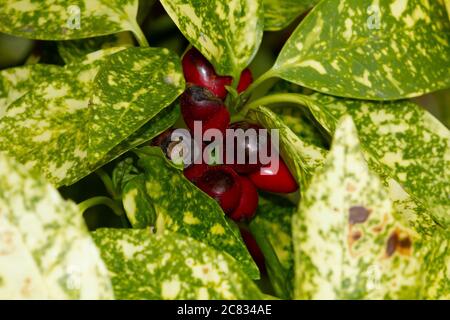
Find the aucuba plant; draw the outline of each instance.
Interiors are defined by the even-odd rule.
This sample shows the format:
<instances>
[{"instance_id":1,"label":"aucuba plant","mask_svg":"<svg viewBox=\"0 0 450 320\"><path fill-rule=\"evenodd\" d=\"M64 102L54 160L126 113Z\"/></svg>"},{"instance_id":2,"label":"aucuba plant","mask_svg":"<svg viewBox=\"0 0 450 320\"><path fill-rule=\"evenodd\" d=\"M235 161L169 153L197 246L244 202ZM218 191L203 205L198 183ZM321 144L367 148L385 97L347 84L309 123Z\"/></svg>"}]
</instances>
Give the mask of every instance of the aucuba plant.
<instances>
[{"instance_id":1,"label":"aucuba plant","mask_svg":"<svg viewBox=\"0 0 450 320\"><path fill-rule=\"evenodd\" d=\"M450 35L450 2L445 0L227 0L106 0L0 0L0 39L16 39L30 44L31 49L13 63L0 59L0 283L0 298L15 299L450 299ZM14 46L0 46L0 56L17 56Z\"/></svg>"}]
</instances>

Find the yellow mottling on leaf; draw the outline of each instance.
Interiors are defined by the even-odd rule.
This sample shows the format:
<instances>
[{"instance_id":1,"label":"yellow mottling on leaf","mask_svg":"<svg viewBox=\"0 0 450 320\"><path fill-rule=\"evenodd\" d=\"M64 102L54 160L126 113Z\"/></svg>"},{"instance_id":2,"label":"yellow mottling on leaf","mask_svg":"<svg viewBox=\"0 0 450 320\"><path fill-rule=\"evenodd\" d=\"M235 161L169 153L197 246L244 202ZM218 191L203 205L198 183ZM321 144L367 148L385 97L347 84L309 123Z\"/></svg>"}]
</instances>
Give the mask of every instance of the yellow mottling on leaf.
<instances>
[{"instance_id":1,"label":"yellow mottling on leaf","mask_svg":"<svg viewBox=\"0 0 450 320\"><path fill-rule=\"evenodd\" d=\"M408 0L395 0L391 3L390 7L392 15L398 20L403 13L406 9L408 4Z\"/></svg>"},{"instance_id":2,"label":"yellow mottling on leaf","mask_svg":"<svg viewBox=\"0 0 450 320\"><path fill-rule=\"evenodd\" d=\"M368 87L372 87L372 83L371 82L369 79L370 74L368 70L365 70L362 77L360 77L354 76L355 81L356 81Z\"/></svg>"},{"instance_id":3,"label":"yellow mottling on leaf","mask_svg":"<svg viewBox=\"0 0 450 320\"><path fill-rule=\"evenodd\" d=\"M220 226L222 225L216 223L215 225L211 227L211 233L218 235L221 235L225 233L225 231L223 227L224 226Z\"/></svg>"},{"instance_id":4,"label":"yellow mottling on leaf","mask_svg":"<svg viewBox=\"0 0 450 320\"><path fill-rule=\"evenodd\" d=\"M315 70L320 74L326 74L326 70L322 64L318 61L314 60L306 60L298 64L299 67L309 67Z\"/></svg>"},{"instance_id":5,"label":"yellow mottling on leaf","mask_svg":"<svg viewBox=\"0 0 450 320\"><path fill-rule=\"evenodd\" d=\"M180 291L181 287L181 285L180 281L176 280L173 280L169 281L165 281L162 283L161 290L161 294L163 299L175 299Z\"/></svg>"},{"instance_id":6,"label":"yellow mottling on leaf","mask_svg":"<svg viewBox=\"0 0 450 320\"><path fill-rule=\"evenodd\" d=\"M123 196L123 205L129 219L131 220L135 220L136 214L136 203L135 199L138 193L138 189L133 189L129 191Z\"/></svg>"},{"instance_id":7,"label":"yellow mottling on leaf","mask_svg":"<svg viewBox=\"0 0 450 320\"><path fill-rule=\"evenodd\" d=\"M183 222L190 225L199 224L200 222L200 220L198 218L194 217L193 213L189 211L188 211L184 213Z\"/></svg>"},{"instance_id":8,"label":"yellow mottling on leaf","mask_svg":"<svg viewBox=\"0 0 450 320\"><path fill-rule=\"evenodd\" d=\"M351 39L352 35L352 29L353 23L352 19L348 18L345 20L345 24L346 28L344 32L343 31L343 36L348 42Z\"/></svg>"}]
</instances>

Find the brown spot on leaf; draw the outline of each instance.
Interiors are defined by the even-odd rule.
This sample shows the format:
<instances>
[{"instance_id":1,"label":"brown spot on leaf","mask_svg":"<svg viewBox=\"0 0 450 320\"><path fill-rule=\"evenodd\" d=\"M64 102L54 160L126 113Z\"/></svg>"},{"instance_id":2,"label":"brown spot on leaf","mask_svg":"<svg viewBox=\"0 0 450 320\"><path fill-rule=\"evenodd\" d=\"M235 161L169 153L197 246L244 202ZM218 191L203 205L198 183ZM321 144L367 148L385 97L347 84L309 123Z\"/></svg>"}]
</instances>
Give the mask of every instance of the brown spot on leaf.
<instances>
[{"instance_id":1,"label":"brown spot on leaf","mask_svg":"<svg viewBox=\"0 0 450 320\"><path fill-rule=\"evenodd\" d=\"M391 256L396 252L397 252L402 255L409 255L411 254L412 242L410 236L405 232L401 232L401 231L397 229L392 233L388 239L386 249L386 254L389 258Z\"/></svg>"},{"instance_id":2,"label":"brown spot on leaf","mask_svg":"<svg viewBox=\"0 0 450 320\"><path fill-rule=\"evenodd\" d=\"M346 189L348 192L352 192L356 191L356 187L353 185L349 183L348 185L347 183Z\"/></svg>"},{"instance_id":3,"label":"brown spot on leaf","mask_svg":"<svg viewBox=\"0 0 450 320\"><path fill-rule=\"evenodd\" d=\"M355 241L359 240L362 236L362 233L359 231L354 231L352 234L352 240Z\"/></svg>"},{"instance_id":4,"label":"brown spot on leaf","mask_svg":"<svg viewBox=\"0 0 450 320\"><path fill-rule=\"evenodd\" d=\"M398 241L398 237L397 232L395 232L391 234L391 235L388 239L386 249L386 255L389 257L393 255L396 249L396 248Z\"/></svg>"},{"instance_id":5,"label":"brown spot on leaf","mask_svg":"<svg viewBox=\"0 0 450 320\"><path fill-rule=\"evenodd\" d=\"M362 223L366 221L371 211L371 210L368 209L362 206L354 206L349 209L349 223L353 225L353 224Z\"/></svg>"}]
</instances>

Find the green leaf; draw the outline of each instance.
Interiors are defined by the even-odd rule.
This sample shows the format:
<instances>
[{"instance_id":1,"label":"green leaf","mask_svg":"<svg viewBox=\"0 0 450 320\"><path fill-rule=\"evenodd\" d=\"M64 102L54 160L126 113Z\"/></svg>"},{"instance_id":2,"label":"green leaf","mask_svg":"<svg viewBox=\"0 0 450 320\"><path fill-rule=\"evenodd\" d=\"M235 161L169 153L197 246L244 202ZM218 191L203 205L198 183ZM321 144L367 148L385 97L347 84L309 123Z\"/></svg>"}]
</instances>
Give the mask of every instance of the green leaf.
<instances>
[{"instance_id":1,"label":"green leaf","mask_svg":"<svg viewBox=\"0 0 450 320\"><path fill-rule=\"evenodd\" d=\"M114 190L116 190L117 194L122 194L123 188L127 182L131 180L139 174L139 170L135 167L133 158L129 157L118 162L115 166L112 172L111 178Z\"/></svg>"},{"instance_id":2,"label":"green leaf","mask_svg":"<svg viewBox=\"0 0 450 320\"><path fill-rule=\"evenodd\" d=\"M124 185L122 193L122 201L127 217L133 228L145 228L149 226L155 226L156 218L156 212L151 201L151 199L147 193L146 186L146 179L144 175L140 174L127 181Z\"/></svg>"},{"instance_id":3,"label":"green leaf","mask_svg":"<svg viewBox=\"0 0 450 320\"><path fill-rule=\"evenodd\" d=\"M249 224L250 230L258 244L265 258L265 262L269 278L277 296L283 299L291 299L293 296L294 265L292 239L291 222L293 214L296 210L296 206L284 199L272 195L260 194L258 209L254 219Z\"/></svg>"},{"instance_id":4,"label":"green leaf","mask_svg":"<svg viewBox=\"0 0 450 320\"><path fill-rule=\"evenodd\" d=\"M381 0L372 4L357 0L331 0L323 1L317 5L298 27L284 46L275 64L269 73L300 85L322 92L338 96L376 100L391 100L415 96L445 88L450 87L450 32L450 23L447 19L443 0L437 0L431 4L424 0L395 1Z\"/></svg>"},{"instance_id":5,"label":"green leaf","mask_svg":"<svg viewBox=\"0 0 450 320\"><path fill-rule=\"evenodd\" d=\"M199 189L183 176L182 171L166 159L159 148L144 147L138 153L140 157L139 164L145 172L146 178L146 187L148 195L151 199L157 214L156 230L159 234L165 230L181 233L203 242L218 250L226 252L239 261L242 268L251 278L259 278L259 271L247 250L237 229L231 226L217 202ZM146 220L147 218L136 217L136 220Z\"/></svg>"},{"instance_id":6,"label":"green leaf","mask_svg":"<svg viewBox=\"0 0 450 320\"><path fill-rule=\"evenodd\" d=\"M264 10L264 30L271 31L275 31L283 29L290 25L295 19L297 17L311 8L319 1L317 0L263 0Z\"/></svg>"},{"instance_id":7,"label":"green leaf","mask_svg":"<svg viewBox=\"0 0 450 320\"><path fill-rule=\"evenodd\" d=\"M136 20L138 5L138 0L76 0L72 1L62 0L35 1L31 0L0 0L0 6L2 10L0 14L0 32L31 39L50 40L62 40L86 38L111 34L129 30L137 34L141 33Z\"/></svg>"},{"instance_id":8,"label":"green leaf","mask_svg":"<svg viewBox=\"0 0 450 320\"><path fill-rule=\"evenodd\" d=\"M448 252L448 237L443 244L433 243L433 239L417 232L408 224L404 216L398 216L397 212L399 205L393 203L390 195L378 177L369 171L360 148L355 126L348 115L338 124L331 150L322 168L317 171L300 204L298 213L294 214L293 223L296 280L295 285L295 297L301 299L419 299L426 298L429 284L423 280L431 275L429 266L424 266L423 261L429 261L435 268L447 270L444 257ZM441 229L431 221L434 229ZM429 259L437 257L436 252L440 252L439 259Z\"/></svg>"},{"instance_id":9,"label":"green leaf","mask_svg":"<svg viewBox=\"0 0 450 320\"><path fill-rule=\"evenodd\" d=\"M270 110L263 106L248 111L248 117L257 122L265 128L275 129L279 129L280 147L280 151L283 159L286 163L292 173L301 184L301 189L307 185L310 177L317 167L321 166L326 152L327 151L307 142L298 137L283 121L283 120Z\"/></svg>"},{"instance_id":10,"label":"green leaf","mask_svg":"<svg viewBox=\"0 0 450 320\"><path fill-rule=\"evenodd\" d=\"M298 137L298 138L306 143L310 144L322 149L328 149L328 143L321 133L316 124L311 121L308 113L304 112L304 110L294 106L294 107L284 105L276 108L271 108L274 113L282 120L284 124L292 130Z\"/></svg>"},{"instance_id":11,"label":"green leaf","mask_svg":"<svg viewBox=\"0 0 450 320\"><path fill-rule=\"evenodd\" d=\"M90 237L80 212L74 203L62 199L57 190L36 175L32 175L22 166L0 153L0 241L1 245L0 264L0 299L113 299L113 292L107 270L94 243Z\"/></svg>"},{"instance_id":12,"label":"green leaf","mask_svg":"<svg viewBox=\"0 0 450 320\"><path fill-rule=\"evenodd\" d=\"M32 91L12 104L0 122L0 149L5 150L29 167L38 167L55 185L70 185L105 163L157 134L172 124L178 111L172 109L164 113L160 112L166 107L182 92L184 85L179 59L166 49L140 48L112 48L90 54L85 62L67 65L61 72L43 81ZM159 115L158 123L148 121ZM132 134L139 130L142 138ZM124 51L112 54L120 49Z\"/></svg>"},{"instance_id":13,"label":"green leaf","mask_svg":"<svg viewBox=\"0 0 450 320\"><path fill-rule=\"evenodd\" d=\"M130 47L134 45L134 40L132 36L129 32L122 32L120 33L97 37L85 39L73 40L59 41L57 44L58 53L64 61L66 63L72 63L78 61L82 61L87 54L94 52L99 50L106 49L113 47Z\"/></svg>"},{"instance_id":14,"label":"green leaf","mask_svg":"<svg viewBox=\"0 0 450 320\"><path fill-rule=\"evenodd\" d=\"M92 234L109 269L115 294L117 299L162 299L166 300L179 299L262 299L263 295L256 286L240 269L239 265L231 257L193 239L179 234L165 232L161 235L151 234L148 229L98 229Z\"/></svg>"},{"instance_id":15,"label":"green leaf","mask_svg":"<svg viewBox=\"0 0 450 320\"><path fill-rule=\"evenodd\" d=\"M163 109L169 105L184 91L185 83L179 58L167 49L151 48L129 48L112 56L99 72L96 78L89 110L95 121L89 126L90 144L88 151L98 160L121 141L140 128ZM110 123L121 123L116 126L111 126Z\"/></svg>"},{"instance_id":16,"label":"green leaf","mask_svg":"<svg viewBox=\"0 0 450 320\"><path fill-rule=\"evenodd\" d=\"M334 97L317 94L310 96L322 107L312 110L314 115L320 115L316 118L331 134L339 118L345 114L352 115L359 133L364 154L373 168L377 168L383 175L392 177L402 185L405 190L426 207L443 226L450 226L450 183L450 131L429 113L420 107L411 102L405 101L381 103L334 98ZM328 121L321 121L324 117Z\"/></svg>"},{"instance_id":17,"label":"green leaf","mask_svg":"<svg viewBox=\"0 0 450 320\"><path fill-rule=\"evenodd\" d=\"M8 106L28 92L35 86L47 78L60 71L62 67L51 65L36 64L32 65L29 65L11 68L0 71L0 120L5 113Z\"/></svg>"},{"instance_id":18,"label":"green leaf","mask_svg":"<svg viewBox=\"0 0 450 320\"><path fill-rule=\"evenodd\" d=\"M96 164L93 168L95 169L115 159L128 151L149 141L156 136L174 125L177 120L180 116L180 109L178 104L173 104L166 108L165 108L149 121L123 141L112 149L100 160Z\"/></svg>"},{"instance_id":19,"label":"green leaf","mask_svg":"<svg viewBox=\"0 0 450 320\"><path fill-rule=\"evenodd\" d=\"M169 15L190 43L200 51L213 65L217 73L224 75L230 75L238 80L242 70L247 67L255 55L262 40L263 28L263 11L261 0L231 0L226 2L218 0L203 1L199 0L160 0Z\"/></svg>"}]
</instances>

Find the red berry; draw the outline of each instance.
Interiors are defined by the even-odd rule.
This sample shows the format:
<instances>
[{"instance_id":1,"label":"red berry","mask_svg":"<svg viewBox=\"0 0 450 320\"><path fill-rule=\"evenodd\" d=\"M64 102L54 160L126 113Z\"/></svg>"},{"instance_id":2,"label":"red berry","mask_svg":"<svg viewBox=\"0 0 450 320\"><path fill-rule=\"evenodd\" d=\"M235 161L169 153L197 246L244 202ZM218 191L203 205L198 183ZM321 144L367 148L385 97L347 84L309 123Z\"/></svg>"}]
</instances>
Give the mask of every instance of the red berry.
<instances>
[{"instance_id":1,"label":"red berry","mask_svg":"<svg viewBox=\"0 0 450 320\"><path fill-rule=\"evenodd\" d=\"M201 163L199 164L193 164L190 166L184 169L183 173L186 178L195 184L195 183L208 169L208 165L205 163Z\"/></svg>"},{"instance_id":2,"label":"red berry","mask_svg":"<svg viewBox=\"0 0 450 320\"><path fill-rule=\"evenodd\" d=\"M228 76L221 76L217 75L212 65L199 51L194 48L192 48L183 56L182 63L184 75L187 82L207 88L216 96L222 99L226 98L227 92L225 86L232 84L232 77Z\"/></svg>"},{"instance_id":3,"label":"red berry","mask_svg":"<svg viewBox=\"0 0 450 320\"><path fill-rule=\"evenodd\" d=\"M262 272L265 270L265 259L263 254L252 234L246 230L242 228L240 228L240 232L249 252L258 266Z\"/></svg>"},{"instance_id":4,"label":"red berry","mask_svg":"<svg viewBox=\"0 0 450 320\"><path fill-rule=\"evenodd\" d=\"M258 195L257 191L255 187L249 179L243 176L239 176L240 183L241 187L241 194L239 203L237 207L230 216L233 220L238 221L245 219L249 219L253 217L256 212L258 205Z\"/></svg>"},{"instance_id":5,"label":"red berry","mask_svg":"<svg viewBox=\"0 0 450 320\"><path fill-rule=\"evenodd\" d=\"M270 155L270 135L261 135L260 131L261 127L255 124L251 124L244 121L234 123L229 126L229 129L233 129L235 134L239 134L236 130L242 129L246 136L244 136L240 139L236 138L231 139L232 136L228 137L225 142L224 153L224 161L226 161L226 152L227 146L234 146L234 156L233 163L229 164L234 170L240 174L248 174L257 170L262 166L259 157L259 152L262 148L269 149L268 155ZM244 163L238 163L239 161L238 155L244 155ZM253 138L250 140L250 134L254 134Z\"/></svg>"},{"instance_id":6,"label":"red berry","mask_svg":"<svg viewBox=\"0 0 450 320\"><path fill-rule=\"evenodd\" d=\"M160 147L167 158L177 163L183 162L184 165L187 166L195 162L195 157L202 157L203 150L196 150L198 149L194 141L189 133L185 129L178 131L175 129L168 129L156 137L151 141L151 145ZM204 145L200 147L204 149Z\"/></svg>"},{"instance_id":7,"label":"red berry","mask_svg":"<svg viewBox=\"0 0 450 320\"><path fill-rule=\"evenodd\" d=\"M247 89L248 87L253 81L252 73L251 73L250 69L246 68L247 69L244 69L240 76L239 85L238 83L237 90L240 94L241 93Z\"/></svg>"},{"instance_id":8,"label":"red berry","mask_svg":"<svg viewBox=\"0 0 450 320\"><path fill-rule=\"evenodd\" d=\"M228 125L230 120L230 115L223 102L223 101L214 96L208 89L197 86L189 86L182 95L180 99L181 111L186 124L191 131L194 130L194 121L202 121L202 134L208 129L213 128L218 129L224 132Z\"/></svg>"},{"instance_id":9,"label":"red berry","mask_svg":"<svg viewBox=\"0 0 450 320\"><path fill-rule=\"evenodd\" d=\"M280 156L278 170L275 172L273 168L270 167L270 164L262 167L258 170L250 174L249 177L250 179L257 188L265 191L277 193L290 193L296 191L298 187L297 183L284 162Z\"/></svg>"},{"instance_id":10,"label":"red berry","mask_svg":"<svg viewBox=\"0 0 450 320\"><path fill-rule=\"evenodd\" d=\"M239 177L230 167L222 165L217 166L210 166L201 176L194 180L194 182L197 186L199 188L217 201L218 201L221 207L226 214L230 214L238 206L241 193L241 186L239 182Z\"/></svg>"}]
</instances>

